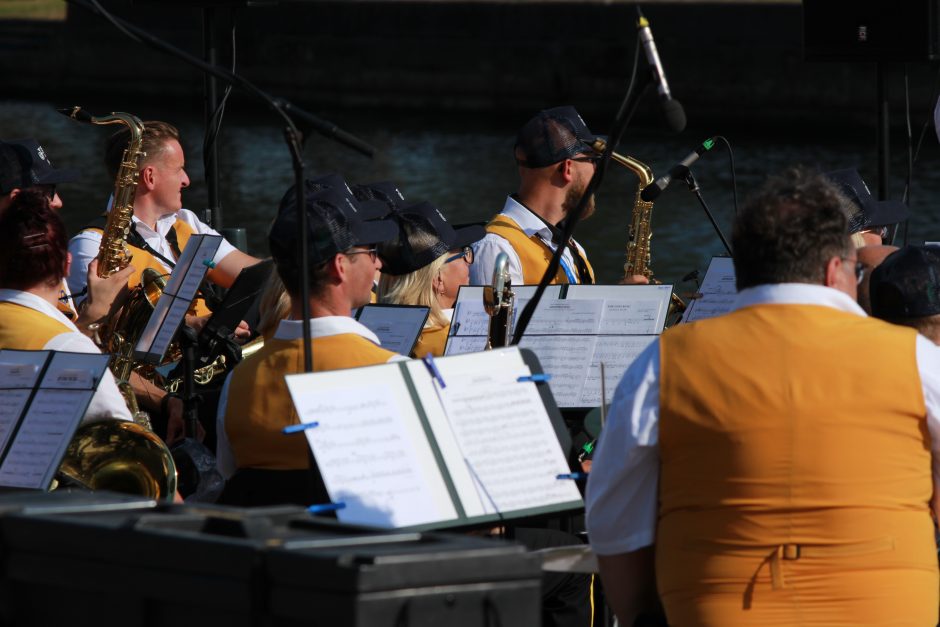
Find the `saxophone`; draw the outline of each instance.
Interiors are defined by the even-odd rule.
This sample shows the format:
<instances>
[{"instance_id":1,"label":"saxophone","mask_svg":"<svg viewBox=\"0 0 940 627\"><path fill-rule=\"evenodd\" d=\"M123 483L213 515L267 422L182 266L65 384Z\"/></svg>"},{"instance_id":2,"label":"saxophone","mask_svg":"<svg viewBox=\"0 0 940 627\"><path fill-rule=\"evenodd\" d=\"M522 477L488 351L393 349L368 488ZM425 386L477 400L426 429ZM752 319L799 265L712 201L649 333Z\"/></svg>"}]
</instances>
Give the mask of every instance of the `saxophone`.
<instances>
[{"instance_id":1,"label":"saxophone","mask_svg":"<svg viewBox=\"0 0 940 627\"><path fill-rule=\"evenodd\" d=\"M140 159L146 156L142 149L144 125L140 119L128 113L115 112L108 116L93 117L78 106L59 111L77 121L98 125L122 124L129 129L131 137L129 144L123 155L115 183L112 208L107 217L98 256L97 277L106 278L126 267L130 262L131 256L126 246L126 241L132 222L134 201L139 175L138 171ZM139 410L135 396L128 382L135 367L133 350L165 285L165 278L155 270L148 268L143 271L140 285L132 290L125 305L114 319L97 328L101 345L111 354L109 366L135 419L149 427L147 414Z\"/></svg>"},{"instance_id":2,"label":"saxophone","mask_svg":"<svg viewBox=\"0 0 940 627\"><path fill-rule=\"evenodd\" d=\"M624 280L635 275L641 275L654 282L653 273L650 267L651 252L650 243L652 235L651 222L653 202L644 201L641 196L642 190L654 181L653 172L649 166L631 157L612 152L610 159L632 171L639 180L634 203L624 266ZM685 303L673 292L670 310L672 314L680 313L686 309ZM593 150L600 154L606 149L606 141L599 139L592 144Z\"/></svg>"}]
</instances>

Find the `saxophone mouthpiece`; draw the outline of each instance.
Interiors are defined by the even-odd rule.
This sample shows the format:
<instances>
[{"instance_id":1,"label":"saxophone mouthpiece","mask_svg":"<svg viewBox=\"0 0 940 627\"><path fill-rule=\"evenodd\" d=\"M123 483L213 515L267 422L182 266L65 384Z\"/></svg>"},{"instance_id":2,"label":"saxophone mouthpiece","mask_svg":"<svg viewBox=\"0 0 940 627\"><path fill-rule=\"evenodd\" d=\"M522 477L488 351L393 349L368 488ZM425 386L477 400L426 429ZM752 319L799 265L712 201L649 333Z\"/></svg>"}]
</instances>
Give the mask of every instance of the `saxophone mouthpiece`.
<instances>
[{"instance_id":1,"label":"saxophone mouthpiece","mask_svg":"<svg viewBox=\"0 0 940 627\"><path fill-rule=\"evenodd\" d=\"M61 108L57 109L58 112L71 118L81 122L92 122L92 116L77 105L69 108Z\"/></svg>"},{"instance_id":2,"label":"saxophone mouthpiece","mask_svg":"<svg viewBox=\"0 0 940 627\"><path fill-rule=\"evenodd\" d=\"M607 145L605 140L601 139L595 139L591 146L591 147L596 153L600 154L604 152Z\"/></svg>"}]
</instances>

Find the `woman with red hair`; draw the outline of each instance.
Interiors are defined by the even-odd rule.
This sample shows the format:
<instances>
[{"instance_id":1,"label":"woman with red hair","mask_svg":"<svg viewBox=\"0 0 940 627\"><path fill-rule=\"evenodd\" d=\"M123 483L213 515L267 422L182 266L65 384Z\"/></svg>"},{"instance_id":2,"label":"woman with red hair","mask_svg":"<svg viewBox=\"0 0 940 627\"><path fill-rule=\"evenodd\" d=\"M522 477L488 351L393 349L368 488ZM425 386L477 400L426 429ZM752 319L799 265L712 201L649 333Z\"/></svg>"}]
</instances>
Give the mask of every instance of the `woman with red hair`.
<instances>
[{"instance_id":1,"label":"woman with red hair","mask_svg":"<svg viewBox=\"0 0 940 627\"><path fill-rule=\"evenodd\" d=\"M80 333L75 325L57 309L63 277L68 275L70 261L64 224L58 214L50 206L48 197L39 191L23 190L0 215L0 349L39 350L90 353L100 352L91 339ZM111 373L107 370L85 414L85 421L113 418L131 420L130 413Z\"/></svg>"}]
</instances>

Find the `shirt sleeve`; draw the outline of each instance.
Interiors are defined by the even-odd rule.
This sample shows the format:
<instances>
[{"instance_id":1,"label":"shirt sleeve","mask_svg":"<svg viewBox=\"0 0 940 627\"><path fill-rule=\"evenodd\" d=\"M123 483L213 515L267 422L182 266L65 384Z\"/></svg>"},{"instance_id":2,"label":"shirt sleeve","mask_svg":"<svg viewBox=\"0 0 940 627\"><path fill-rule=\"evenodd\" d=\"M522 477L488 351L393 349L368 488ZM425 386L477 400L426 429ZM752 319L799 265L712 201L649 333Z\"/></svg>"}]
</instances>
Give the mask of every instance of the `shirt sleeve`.
<instances>
[{"instance_id":1,"label":"shirt sleeve","mask_svg":"<svg viewBox=\"0 0 940 627\"><path fill-rule=\"evenodd\" d=\"M659 455L658 450L659 374L659 343L658 339L643 351L627 371L617 388L595 452L587 486L586 501L587 529L593 550L600 555L612 555L634 551L654 543L658 508Z\"/></svg>"},{"instance_id":2,"label":"shirt sleeve","mask_svg":"<svg viewBox=\"0 0 940 627\"><path fill-rule=\"evenodd\" d=\"M68 250L72 257L70 271L66 281L69 289L74 298L73 305L77 306L88 295L82 293L87 284L87 272L90 262L98 256L102 236L96 232L85 231L77 235L70 240Z\"/></svg>"},{"instance_id":3,"label":"shirt sleeve","mask_svg":"<svg viewBox=\"0 0 940 627\"><path fill-rule=\"evenodd\" d=\"M109 419L132 420L131 414L110 370L106 370L93 396L82 422L86 423ZM54 337L47 342L44 348L50 350L84 353L101 353L90 339L78 332L67 332Z\"/></svg>"},{"instance_id":4,"label":"shirt sleeve","mask_svg":"<svg viewBox=\"0 0 940 627\"><path fill-rule=\"evenodd\" d=\"M177 215L178 218L189 225L197 234L212 235L221 235L215 229L204 223L191 211L183 208ZM236 248L223 237L219 247L213 259L214 263L218 263Z\"/></svg>"},{"instance_id":5,"label":"shirt sleeve","mask_svg":"<svg viewBox=\"0 0 940 627\"><path fill-rule=\"evenodd\" d=\"M231 373L228 374L222 387L217 408L216 425L216 449L217 467L223 478L227 480L232 477L237 469L234 453L228 440L225 428L225 415L227 408L227 400L231 378Z\"/></svg>"},{"instance_id":6,"label":"shirt sleeve","mask_svg":"<svg viewBox=\"0 0 940 627\"><path fill-rule=\"evenodd\" d=\"M508 240L498 235L490 233L474 245L474 262L471 266L470 273L470 285L491 285L496 258L500 252L506 252L509 258L509 269L512 285L524 285L520 258Z\"/></svg>"},{"instance_id":7,"label":"shirt sleeve","mask_svg":"<svg viewBox=\"0 0 940 627\"><path fill-rule=\"evenodd\" d=\"M931 442L932 473L934 489L934 496L935 502L940 496L940 346L936 345L925 337L918 334L916 341L916 357L926 408L926 420ZM933 509L937 510L936 502Z\"/></svg>"}]
</instances>

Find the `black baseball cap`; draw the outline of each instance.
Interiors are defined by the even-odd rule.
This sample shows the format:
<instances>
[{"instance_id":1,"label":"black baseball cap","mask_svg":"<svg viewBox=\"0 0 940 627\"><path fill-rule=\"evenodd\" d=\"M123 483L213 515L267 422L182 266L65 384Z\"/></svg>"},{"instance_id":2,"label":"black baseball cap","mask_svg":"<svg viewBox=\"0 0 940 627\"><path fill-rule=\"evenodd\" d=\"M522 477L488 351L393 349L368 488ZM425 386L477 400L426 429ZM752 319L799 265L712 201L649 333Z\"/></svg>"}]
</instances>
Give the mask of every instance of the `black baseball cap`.
<instances>
[{"instance_id":1,"label":"black baseball cap","mask_svg":"<svg viewBox=\"0 0 940 627\"><path fill-rule=\"evenodd\" d=\"M523 167L532 168L546 167L586 152L593 152L592 145L598 139L607 139L591 132L581 117L573 106L561 106L540 111L521 128L516 139L515 149L522 154L520 158L517 154L517 163Z\"/></svg>"},{"instance_id":2,"label":"black baseball cap","mask_svg":"<svg viewBox=\"0 0 940 627\"><path fill-rule=\"evenodd\" d=\"M448 222L441 211L430 202L421 202L403 208L392 216L399 225L399 235L397 239L388 241L379 247L379 253L383 262L382 273L397 275L408 274L428 265L436 259L452 250L457 250L481 240L485 235L485 228L479 224L456 228Z\"/></svg>"},{"instance_id":3,"label":"black baseball cap","mask_svg":"<svg viewBox=\"0 0 940 627\"><path fill-rule=\"evenodd\" d=\"M78 172L70 169L58 169L54 168L45 151L36 139L29 138L0 141L0 193L6 194L15 189L22 189L37 185L47 185L71 182L78 178Z\"/></svg>"},{"instance_id":4,"label":"black baseball cap","mask_svg":"<svg viewBox=\"0 0 940 627\"><path fill-rule=\"evenodd\" d=\"M345 204L360 219L365 221L385 218L391 211L387 204L374 200L357 200L351 187L340 174L331 173L319 177L305 180L305 190L308 198L322 191L333 190L354 202ZM280 207L289 206L293 207L296 201L295 192L295 186L291 185L280 201ZM288 196L295 196L289 200Z\"/></svg>"},{"instance_id":5,"label":"black baseball cap","mask_svg":"<svg viewBox=\"0 0 940 627\"><path fill-rule=\"evenodd\" d=\"M856 169L844 169L826 173L825 176L836 185L858 210L849 218L849 234L866 230L872 227L888 226L908 220L909 211L903 202L895 200L878 201L872 196L868 187Z\"/></svg>"},{"instance_id":6,"label":"black baseball cap","mask_svg":"<svg viewBox=\"0 0 940 627\"><path fill-rule=\"evenodd\" d=\"M361 202L370 201L379 201L384 203L389 207L390 211L397 211L406 205L405 197L396 184L390 181L377 182L364 184L355 184L351 186L353 195Z\"/></svg>"},{"instance_id":7,"label":"black baseball cap","mask_svg":"<svg viewBox=\"0 0 940 627\"><path fill-rule=\"evenodd\" d=\"M394 221L381 219L373 220L362 219L363 212L355 198L336 188L325 188L306 195L306 207L308 219L308 251L310 267L315 267L327 261L337 254L356 246L362 246L379 243L397 236L398 228ZM282 200L277 216L271 227L268 238L272 256L278 265L296 264L300 238L299 215L296 209L296 195L287 192Z\"/></svg>"},{"instance_id":8,"label":"black baseball cap","mask_svg":"<svg viewBox=\"0 0 940 627\"><path fill-rule=\"evenodd\" d=\"M886 257L884 261L873 270L870 281L870 295L872 312L875 317L888 320L925 317L940 314L940 246L928 245L926 246L906 246Z\"/></svg>"}]
</instances>

